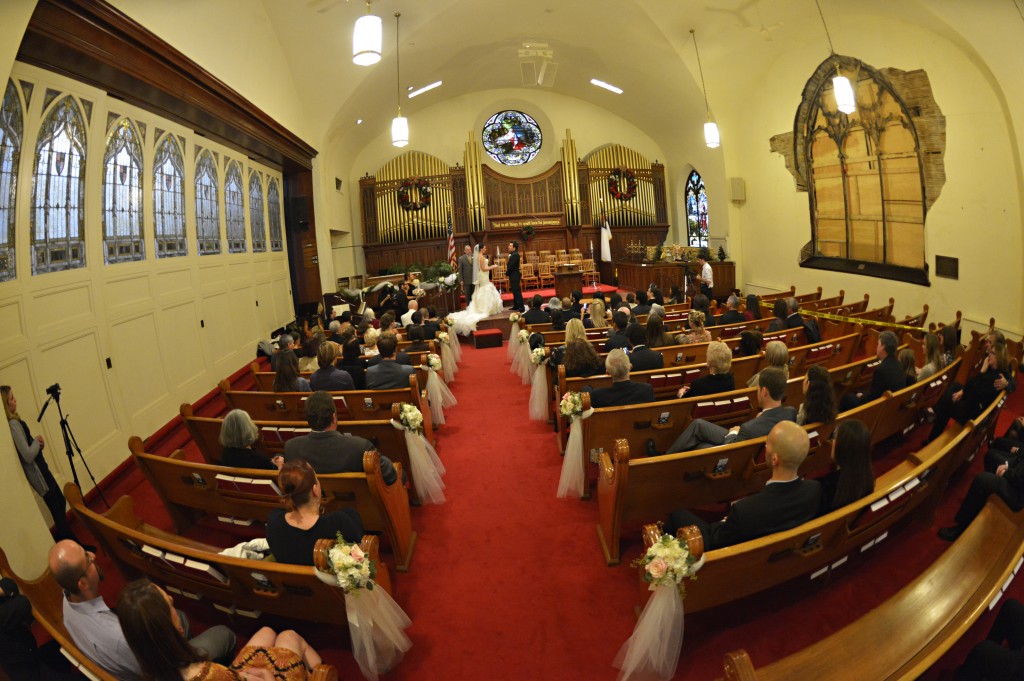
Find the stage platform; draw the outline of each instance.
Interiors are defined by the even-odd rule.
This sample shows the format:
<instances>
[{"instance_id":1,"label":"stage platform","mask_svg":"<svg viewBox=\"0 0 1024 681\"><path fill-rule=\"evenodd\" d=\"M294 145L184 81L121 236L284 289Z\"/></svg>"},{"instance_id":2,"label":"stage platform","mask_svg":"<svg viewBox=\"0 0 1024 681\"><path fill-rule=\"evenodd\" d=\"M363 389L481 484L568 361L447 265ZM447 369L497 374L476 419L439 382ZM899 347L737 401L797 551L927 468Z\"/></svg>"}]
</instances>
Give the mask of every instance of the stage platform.
<instances>
[{"instance_id":1,"label":"stage platform","mask_svg":"<svg viewBox=\"0 0 1024 681\"><path fill-rule=\"evenodd\" d=\"M523 300L528 302L534 294L540 294L544 300L545 305L551 298L555 296L555 288L546 288L535 290L523 290ZM592 286L586 286L582 291L585 299L591 294L598 290L607 295L616 291L617 287L601 284L596 287ZM502 293L501 295L503 302L507 303L511 302L513 297L511 293Z\"/></svg>"},{"instance_id":2,"label":"stage platform","mask_svg":"<svg viewBox=\"0 0 1024 681\"><path fill-rule=\"evenodd\" d=\"M497 329L501 331L503 340L508 341L511 329L511 324L508 319L512 311L508 305L512 299L511 294L502 294L502 300L506 305L501 312L479 321L477 325L478 330ZM544 299L545 306L550 298L554 296L554 289L544 289L537 291L524 292L524 299L528 308L530 298L536 293L540 293ZM591 296L594 291L593 287L587 287L583 292L583 302L589 302ZM600 290L606 295L615 292L617 287L601 285ZM462 336L463 342L468 342L468 336Z\"/></svg>"}]
</instances>

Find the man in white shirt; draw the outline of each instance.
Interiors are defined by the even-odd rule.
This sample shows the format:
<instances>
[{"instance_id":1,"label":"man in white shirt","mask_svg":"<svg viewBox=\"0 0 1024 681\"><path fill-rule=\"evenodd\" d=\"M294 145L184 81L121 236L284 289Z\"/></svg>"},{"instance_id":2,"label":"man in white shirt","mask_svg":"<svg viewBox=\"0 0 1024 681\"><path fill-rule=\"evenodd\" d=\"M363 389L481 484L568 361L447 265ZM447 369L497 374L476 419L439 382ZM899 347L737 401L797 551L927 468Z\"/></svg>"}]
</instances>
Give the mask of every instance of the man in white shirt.
<instances>
[{"instance_id":1,"label":"man in white shirt","mask_svg":"<svg viewBox=\"0 0 1024 681\"><path fill-rule=\"evenodd\" d=\"M712 297L713 281L713 273L711 265L701 256L697 256L696 262L700 267L699 282L701 291L710 301Z\"/></svg>"},{"instance_id":2,"label":"man in white shirt","mask_svg":"<svg viewBox=\"0 0 1024 681\"><path fill-rule=\"evenodd\" d=\"M106 604L99 592L99 586L103 576L95 562L95 554L72 540L63 540L52 547L48 556L49 569L57 582L64 590L63 609L64 624L75 643L89 658L118 679L124 681L142 681L143 676L138 662L126 641L116 615ZM218 625L189 640L189 644L214 660L230 662L235 652L236 638L233 632L223 625ZM178 614L184 629L185 638L190 638L189 623L183 612L179 610Z\"/></svg>"},{"instance_id":3,"label":"man in white shirt","mask_svg":"<svg viewBox=\"0 0 1024 681\"><path fill-rule=\"evenodd\" d=\"M418 310L418 303L415 299L408 302L408 311L400 317L400 320L402 327L406 327L412 324L412 314Z\"/></svg>"}]
</instances>

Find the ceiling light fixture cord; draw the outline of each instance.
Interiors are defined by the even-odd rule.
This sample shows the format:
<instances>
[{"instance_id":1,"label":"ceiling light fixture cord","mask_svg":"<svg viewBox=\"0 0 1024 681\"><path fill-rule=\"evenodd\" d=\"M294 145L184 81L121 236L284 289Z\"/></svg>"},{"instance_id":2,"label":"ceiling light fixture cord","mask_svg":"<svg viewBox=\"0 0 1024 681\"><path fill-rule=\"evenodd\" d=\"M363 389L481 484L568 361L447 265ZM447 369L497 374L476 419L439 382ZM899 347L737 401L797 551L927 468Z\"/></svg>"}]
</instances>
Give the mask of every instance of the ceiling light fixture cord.
<instances>
[{"instance_id":1,"label":"ceiling light fixture cord","mask_svg":"<svg viewBox=\"0 0 1024 681\"><path fill-rule=\"evenodd\" d=\"M400 13L396 12L394 16L396 17L396 102L400 112L400 56L399 41Z\"/></svg>"},{"instance_id":2,"label":"ceiling light fixture cord","mask_svg":"<svg viewBox=\"0 0 1024 681\"><path fill-rule=\"evenodd\" d=\"M710 116L710 110L709 108L706 90L699 52L695 35L695 29L689 29L695 46L695 50L698 62L698 67L702 85L702 91L704 95L706 111Z\"/></svg>"},{"instance_id":3,"label":"ceiling light fixture cord","mask_svg":"<svg viewBox=\"0 0 1024 681\"><path fill-rule=\"evenodd\" d=\"M826 35L829 45L831 54L835 54L827 24L823 15L820 5L819 0L815 0L815 3L820 15Z\"/></svg>"}]
</instances>

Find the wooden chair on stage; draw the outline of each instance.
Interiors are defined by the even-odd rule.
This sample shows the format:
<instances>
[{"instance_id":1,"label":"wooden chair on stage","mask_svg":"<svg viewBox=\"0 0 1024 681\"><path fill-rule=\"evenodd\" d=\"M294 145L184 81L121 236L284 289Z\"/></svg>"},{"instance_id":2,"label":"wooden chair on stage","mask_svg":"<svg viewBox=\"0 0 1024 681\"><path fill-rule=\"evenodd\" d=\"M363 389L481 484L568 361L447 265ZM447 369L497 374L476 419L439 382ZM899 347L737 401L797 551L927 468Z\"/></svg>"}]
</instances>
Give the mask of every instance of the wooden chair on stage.
<instances>
[{"instance_id":1,"label":"wooden chair on stage","mask_svg":"<svg viewBox=\"0 0 1024 681\"><path fill-rule=\"evenodd\" d=\"M532 263L526 263L521 266L521 290L531 290L540 288L539 280L535 272L535 265Z\"/></svg>"},{"instance_id":2,"label":"wooden chair on stage","mask_svg":"<svg viewBox=\"0 0 1024 681\"><path fill-rule=\"evenodd\" d=\"M549 261L541 261L538 266L538 273L539 287L541 288L554 287L554 277L552 271L552 263Z\"/></svg>"},{"instance_id":3,"label":"wooden chair on stage","mask_svg":"<svg viewBox=\"0 0 1024 681\"><path fill-rule=\"evenodd\" d=\"M582 273L584 284L587 286L597 286L600 282L600 273L597 271L594 260L590 259L582 260Z\"/></svg>"},{"instance_id":4,"label":"wooden chair on stage","mask_svg":"<svg viewBox=\"0 0 1024 681\"><path fill-rule=\"evenodd\" d=\"M536 264L540 261L540 257L536 251L526 251L524 254L524 261L527 263Z\"/></svg>"},{"instance_id":5,"label":"wooden chair on stage","mask_svg":"<svg viewBox=\"0 0 1024 681\"><path fill-rule=\"evenodd\" d=\"M507 292L508 290L509 282L506 270L506 265L504 260L499 260L496 268L491 273L491 281L498 290L500 292Z\"/></svg>"}]
</instances>

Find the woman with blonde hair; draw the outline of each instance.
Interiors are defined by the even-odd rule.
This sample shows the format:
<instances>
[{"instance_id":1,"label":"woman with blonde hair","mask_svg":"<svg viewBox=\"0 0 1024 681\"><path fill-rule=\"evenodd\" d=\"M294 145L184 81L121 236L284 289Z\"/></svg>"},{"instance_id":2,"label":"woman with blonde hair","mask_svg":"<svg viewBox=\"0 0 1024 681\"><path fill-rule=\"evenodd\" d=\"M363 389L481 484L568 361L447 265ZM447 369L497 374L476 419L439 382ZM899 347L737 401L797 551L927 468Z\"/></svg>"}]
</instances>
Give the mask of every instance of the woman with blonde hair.
<instances>
[{"instance_id":1,"label":"woman with blonde hair","mask_svg":"<svg viewBox=\"0 0 1024 681\"><path fill-rule=\"evenodd\" d=\"M917 381L926 379L932 376L944 366L943 362L941 341L937 335L929 332L924 336L924 350L926 362L917 372Z\"/></svg>"},{"instance_id":2,"label":"woman with blonde hair","mask_svg":"<svg viewBox=\"0 0 1024 681\"><path fill-rule=\"evenodd\" d=\"M574 340L587 340L585 328L581 320L577 318L573 318L567 323L565 331L565 342L568 343Z\"/></svg>"},{"instance_id":3,"label":"woman with blonde hair","mask_svg":"<svg viewBox=\"0 0 1024 681\"><path fill-rule=\"evenodd\" d=\"M378 354L377 343L380 333L377 329L369 328L364 332L362 354L365 356L374 356Z\"/></svg>"},{"instance_id":4,"label":"woman with blonde hair","mask_svg":"<svg viewBox=\"0 0 1024 681\"><path fill-rule=\"evenodd\" d=\"M687 334L680 334L676 336L676 344L691 344L709 342L711 341L711 334L705 327L706 314L699 310L692 310L689 314L689 320L690 332Z\"/></svg>"},{"instance_id":5,"label":"woman with blonde hair","mask_svg":"<svg viewBox=\"0 0 1024 681\"><path fill-rule=\"evenodd\" d=\"M777 340L773 340L768 343L765 348L764 358L767 367L774 367L782 369L787 380L789 379L789 365L788 348L784 342ZM760 371L748 380L747 387L757 387L758 385Z\"/></svg>"},{"instance_id":6,"label":"woman with blonde hair","mask_svg":"<svg viewBox=\"0 0 1024 681\"><path fill-rule=\"evenodd\" d=\"M596 299L590 304L589 311L589 319L591 323L591 328L603 328L607 327L606 310L604 303L600 299Z\"/></svg>"}]
</instances>

